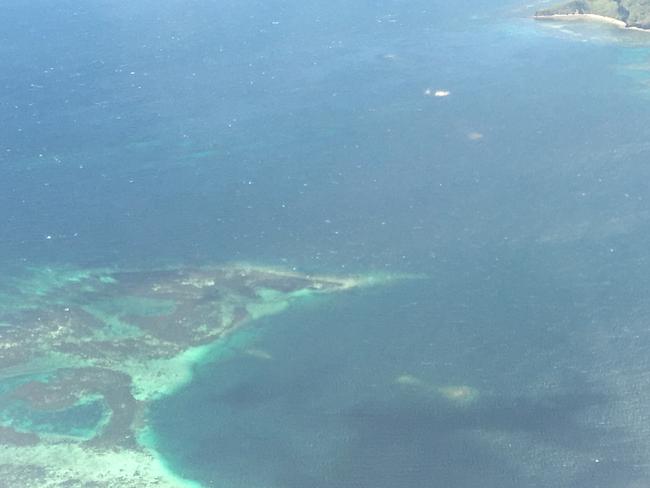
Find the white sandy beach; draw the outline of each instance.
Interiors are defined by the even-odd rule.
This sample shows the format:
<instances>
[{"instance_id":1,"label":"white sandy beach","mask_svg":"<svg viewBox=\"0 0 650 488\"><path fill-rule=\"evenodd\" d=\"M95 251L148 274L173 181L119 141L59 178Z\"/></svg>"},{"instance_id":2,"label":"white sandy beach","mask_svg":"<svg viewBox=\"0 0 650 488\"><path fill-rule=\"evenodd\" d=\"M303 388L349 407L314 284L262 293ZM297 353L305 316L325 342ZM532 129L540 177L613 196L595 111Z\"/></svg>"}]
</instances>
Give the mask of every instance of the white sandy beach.
<instances>
[{"instance_id":1,"label":"white sandy beach","mask_svg":"<svg viewBox=\"0 0 650 488\"><path fill-rule=\"evenodd\" d=\"M596 14L573 13L571 14L535 15L534 18L541 20L563 20L592 21L611 24L623 29L633 30L646 32L650 32L650 30L632 26L628 26L625 22L615 18Z\"/></svg>"}]
</instances>

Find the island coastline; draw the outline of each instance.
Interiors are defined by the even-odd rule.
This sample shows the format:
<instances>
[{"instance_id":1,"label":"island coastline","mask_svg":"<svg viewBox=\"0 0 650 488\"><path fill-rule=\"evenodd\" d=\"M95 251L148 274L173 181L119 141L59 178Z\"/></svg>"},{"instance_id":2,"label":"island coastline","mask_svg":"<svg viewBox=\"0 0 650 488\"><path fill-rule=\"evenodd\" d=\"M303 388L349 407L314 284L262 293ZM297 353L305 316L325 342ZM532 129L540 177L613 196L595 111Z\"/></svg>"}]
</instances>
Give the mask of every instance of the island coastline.
<instances>
[{"instance_id":1,"label":"island coastline","mask_svg":"<svg viewBox=\"0 0 650 488\"><path fill-rule=\"evenodd\" d=\"M629 26L623 21L615 18L597 14L585 13L574 13L564 14L556 13L554 14L536 14L532 17L536 20L545 20L552 21L557 20L580 21L585 21L605 23L610 24L623 29L640 30L647 31L649 30L635 27Z\"/></svg>"},{"instance_id":2,"label":"island coastline","mask_svg":"<svg viewBox=\"0 0 650 488\"><path fill-rule=\"evenodd\" d=\"M634 17L635 21L630 21L630 12L624 9L624 14L619 12L620 16L615 16L611 9L598 8L593 6L587 1L580 4L580 8L573 8L577 2L573 2L553 8L538 11L533 15L533 19L543 21L582 21L603 23L627 30L645 32L650 32L650 28L648 22L640 21L638 15Z\"/></svg>"},{"instance_id":3,"label":"island coastline","mask_svg":"<svg viewBox=\"0 0 650 488\"><path fill-rule=\"evenodd\" d=\"M625 30L635 31L647 33L650 33L650 29L627 25L624 21L611 17L595 14L587 14L576 13L572 14L534 14L533 19L541 21L575 21L596 22L609 24L618 28Z\"/></svg>"}]
</instances>

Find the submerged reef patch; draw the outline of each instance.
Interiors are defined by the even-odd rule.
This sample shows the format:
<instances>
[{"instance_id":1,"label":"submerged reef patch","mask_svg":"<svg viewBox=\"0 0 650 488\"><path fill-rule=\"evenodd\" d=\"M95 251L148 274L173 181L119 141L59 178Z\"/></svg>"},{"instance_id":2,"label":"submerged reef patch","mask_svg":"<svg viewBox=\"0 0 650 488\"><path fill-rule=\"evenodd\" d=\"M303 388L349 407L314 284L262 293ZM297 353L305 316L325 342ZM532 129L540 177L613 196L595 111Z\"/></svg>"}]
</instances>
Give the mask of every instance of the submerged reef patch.
<instances>
[{"instance_id":1,"label":"submerged reef patch","mask_svg":"<svg viewBox=\"0 0 650 488\"><path fill-rule=\"evenodd\" d=\"M295 302L310 297L387 282L390 276L348 277L314 276L276 268L238 264L221 266L151 270L81 270L70 268L45 268L26 270L21 277L6 278L0 285L0 461L0 478L10 486L37 487L90 485L100 487L131 486L198 486L171 473L156 453L147 426L147 405L173 392L192 379L193 369L201 361L214 360L229 351L244 325L257 318L281 312Z\"/></svg>"},{"instance_id":2,"label":"submerged reef patch","mask_svg":"<svg viewBox=\"0 0 650 488\"><path fill-rule=\"evenodd\" d=\"M435 385L410 374L403 374L395 377L395 383L411 389L432 399L442 399L450 404L462 407L475 403L479 398L479 392L476 388L466 385Z\"/></svg>"}]
</instances>

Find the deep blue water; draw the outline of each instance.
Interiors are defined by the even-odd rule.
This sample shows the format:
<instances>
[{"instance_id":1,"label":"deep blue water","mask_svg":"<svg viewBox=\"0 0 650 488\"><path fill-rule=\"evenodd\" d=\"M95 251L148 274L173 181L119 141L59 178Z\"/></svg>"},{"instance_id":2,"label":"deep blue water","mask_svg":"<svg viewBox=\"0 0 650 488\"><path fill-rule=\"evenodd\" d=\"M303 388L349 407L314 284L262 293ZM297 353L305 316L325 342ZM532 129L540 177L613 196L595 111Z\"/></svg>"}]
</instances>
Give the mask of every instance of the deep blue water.
<instances>
[{"instance_id":1,"label":"deep blue water","mask_svg":"<svg viewBox=\"0 0 650 488\"><path fill-rule=\"evenodd\" d=\"M270 353L268 361L243 354L200 368L192 385L155 406L153 417L161 448L175 469L210 486L239 487L637 487L649 484L648 360L650 207L648 203L650 114L647 88L650 45L644 34L619 32L607 26L538 24L528 18L535 8L516 2L476 1L460 5L421 1L270 1L137 2L8 2L2 17L0 33L0 254L3 264L153 265L246 260L290 266L309 271L425 273L428 278L316 301L261 322L257 348ZM477 403L460 409L434 396L395 384L400 375L411 374L427 385L469 385L481 392ZM448 98L427 97L425 90L450 90Z\"/></svg>"}]
</instances>

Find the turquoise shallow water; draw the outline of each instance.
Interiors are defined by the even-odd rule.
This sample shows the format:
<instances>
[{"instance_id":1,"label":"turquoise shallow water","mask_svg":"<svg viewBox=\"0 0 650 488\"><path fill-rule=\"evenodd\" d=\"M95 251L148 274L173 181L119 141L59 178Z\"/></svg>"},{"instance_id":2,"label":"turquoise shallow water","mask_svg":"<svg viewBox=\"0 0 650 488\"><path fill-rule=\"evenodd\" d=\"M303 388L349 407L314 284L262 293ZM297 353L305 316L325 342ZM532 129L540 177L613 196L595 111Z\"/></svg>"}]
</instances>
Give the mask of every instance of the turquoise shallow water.
<instances>
[{"instance_id":1,"label":"turquoise shallow water","mask_svg":"<svg viewBox=\"0 0 650 488\"><path fill-rule=\"evenodd\" d=\"M540 24L528 19L535 7L486 1L460 5L424 2L258 2L252 1L86 4L68 0L38 16L45 3L10 2L2 21L5 38L0 51L4 59L0 146L0 253L6 276L23 266L56 263L137 266L243 260L335 273L381 271L424 273L428 278L313 301L253 325L252 335L230 354L198 368L193 384L154 406L151 417L160 448L174 469L211 487L401 487L548 486L627 488L647 485L650 448L647 413L648 289L648 136L648 40L642 35L589 24ZM477 401L462 407L441 397L438 388L462 384L478 390ZM427 96L434 90L449 90L449 97ZM406 375L418 380L409 385L398 379Z\"/></svg>"},{"instance_id":2,"label":"turquoise shallow water","mask_svg":"<svg viewBox=\"0 0 650 488\"><path fill-rule=\"evenodd\" d=\"M4 420L10 420L10 425L18 431L29 432L36 432L43 435L66 436L83 439L92 438L95 434L96 427L104 419L105 409L101 399L96 401L72 406L68 408L57 410L35 410L21 402L17 402L13 405L3 406Z\"/></svg>"}]
</instances>

